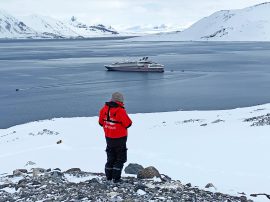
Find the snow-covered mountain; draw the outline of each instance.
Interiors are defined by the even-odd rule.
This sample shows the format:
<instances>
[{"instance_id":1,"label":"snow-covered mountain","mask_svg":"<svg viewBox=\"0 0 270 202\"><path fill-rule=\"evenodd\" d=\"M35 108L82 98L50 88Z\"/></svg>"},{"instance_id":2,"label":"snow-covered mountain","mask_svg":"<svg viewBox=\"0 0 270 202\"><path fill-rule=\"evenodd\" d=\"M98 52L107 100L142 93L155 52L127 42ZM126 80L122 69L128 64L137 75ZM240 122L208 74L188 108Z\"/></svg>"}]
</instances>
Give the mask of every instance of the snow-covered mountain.
<instances>
[{"instance_id":1,"label":"snow-covered mountain","mask_svg":"<svg viewBox=\"0 0 270 202\"><path fill-rule=\"evenodd\" d=\"M260 4L247 8L236 10L222 10L200 20L187 29L182 32L154 35L131 39L133 40L168 41L185 41L189 40L196 41L258 41L270 41L270 2Z\"/></svg>"},{"instance_id":2,"label":"snow-covered mountain","mask_svg":"<svg viewBox=\"0 0 270 202\"><path fill-rule=\"evenodd\" d=\"M77 18L73 16L69 22L67 22L67 26L71 29L73 30L81 36L85 37L102 36L102 35L107 36L114 36L119 34L117 31L110 26L111 27L107 27L104 25L100 24L96 25L92 25L90 26L77 20Z\"/></svg>"},{"instance_id":3,"label":"snow-covered mountain","mask_svg":"<svg viewBox=\"0 0 270 202\"><path fill-rule=\"evenodd\" d=\"M25 24L24 22L20 21L11 15L7 13L4 11L0 10L0 38L22 38L35 37L39 34L37 32Z\"/></svg>"},{"instance_id":4,"label":"snow-covered mountain","mask_svg":"<svg viewBox=\"0 0 270 202\"><path fill-rule=\"evenodd\" d=\"M156 26L150 25L140 25L123 28L122 31L127 34L132 35L143 35L154 34L168 32L177 31L182 30L177 26L172 26L164 24L160 24L162 25L154 25Z\"/></svg>"},{"instance_id":5,"label":"snow-covered mountain","mask_svg":"<svg viewBox=\"0 0 270 202\"><path fill-rule=\"evenodd\" d=\"M99 37L132 36L139 36L151 34L169 32L179 30L179 27L175 26L171 26L163 24L154 26L153 25L133 26L122 28L120 32L110 26L106 26L102 24L91 25L81 22L74 16L68 21L61 21L48 16L34 15L27 16L16 18L4 11L0 11L0 38L53 38L51 39L60 38L84 38Z\"/></svg>"},{"instance_id":6,"label":"snow-covered mountain","mask_svg":"<svg viewBox=\"0 0 270 202\"><path fill-rule=\"evenodd\" d=\"M61 21L47 16L34 15L22 17L18 19L4 11L0 11L0 38L62 38L80 38L99 37L118 36L119 34L116 30L111 27L107 27L101 24L95 25L87 25L78 21L75 17L72 17L70 21L66 22Z\"/></svg>"},{"instance_id":7,"label":"snow-covered mountain","mask_svg":"<svg viewBox=\"0 0 270 202\"><path fill-rule=\"evenodd\" d=\"M78 37L79 34L77 33L64 23L60 21L50 17L46 16L34 15L30 15L32 16L21 17L21 19L25 24L33 29L38 32L41 33L46 36L53 38L71 38Z\"/></svg>"}]
</instances>

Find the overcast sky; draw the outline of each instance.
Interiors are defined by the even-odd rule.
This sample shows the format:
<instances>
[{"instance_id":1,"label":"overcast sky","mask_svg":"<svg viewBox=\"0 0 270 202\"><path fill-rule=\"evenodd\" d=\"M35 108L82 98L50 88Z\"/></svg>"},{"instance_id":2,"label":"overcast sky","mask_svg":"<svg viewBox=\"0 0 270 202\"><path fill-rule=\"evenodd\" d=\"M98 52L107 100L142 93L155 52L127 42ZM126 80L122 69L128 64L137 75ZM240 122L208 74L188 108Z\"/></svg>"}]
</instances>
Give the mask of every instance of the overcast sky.
<instances>
[{"instance_id":1,"label":"overcast sky","mask_svg":"<svg viewBox=\"0 0 270 202\"><path fill-rule=\"evenodd\" d=\"M260 0L0 0L0 9L4 10L15 16L20 16L34 14L39 14L54 17L60 19L68 19L72 16L76 16L80 20L86 23L102 23L106 25L111 25L115 27L152 24L153 25L167 24L170 25L178 25L181 27L185 27L205 16L209 15L218 10L231 9L238 9L254 5L266 1Z\"/></svg>"}]
</instances>

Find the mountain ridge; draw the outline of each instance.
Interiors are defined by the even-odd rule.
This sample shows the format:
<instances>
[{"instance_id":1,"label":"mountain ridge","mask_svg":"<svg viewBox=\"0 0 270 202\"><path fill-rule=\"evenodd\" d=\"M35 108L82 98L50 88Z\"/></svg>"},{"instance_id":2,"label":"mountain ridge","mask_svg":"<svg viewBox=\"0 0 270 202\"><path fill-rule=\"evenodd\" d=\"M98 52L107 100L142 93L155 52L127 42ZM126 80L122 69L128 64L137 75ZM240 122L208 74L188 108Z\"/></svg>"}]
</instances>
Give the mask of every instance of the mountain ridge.
<instances>
[{"instance_id":1,"label":"mountain ridge","mask_svg":"<svg viewBox=\"0 0 270 202\"><path fill-rule=\"evenodd\" d=\"M108 27L102 24L94 25L87 25L76 20L76 23L71 21L65 22L58 20L48 16L37 15L33 15L17 18L13 16L4 10L0 10L0 38L13 39L44 39L79 38L104 37L116 37L120 35L115 29L110 26Z\"/></svg>"},{"instance_id":2,"label":"mountain ridge","mask_svg":"<svg viewBox=\"0 0 270 202\"><path fill-rule=\"evenodd\" d=\"M100 37L114 37L141 36L158 33L164 33L181 29L177 26L168 25L164 24L156 25L131 25L127 27L122 27L117 30L111 26L106 26L100 23L90 25L86 23L81 22L73 15L70 20L65 21L56 19L52 17L34 14L27 16L15 17L4 10L0 10L0 39L55 39L68 39ZM11 32L6 26L6 24L2 24L6 22L14 27L18 30L20 30L19 25L23 25L27 31L21 31ZM4 16L9 16L8 18Z\"/></svg>"},{"instance_id":3,"label":"mountain ridge","mask_svg":"<svg viewBox=\"0 0 270 202\"><path fill-rule=\"evenodd\" d=\"M5 38L16 37L20 38L23 34L25 38L29 38L27 37L31 36L35 37L37 33L32 29L26 25L21 21L17 19L11 15L6 12L2 10L0 10L0 38Z\"/></svg>"},{"instance_id":4,"label":"mountain ridge","mask_svg":"<svg viewBox=\"0 0 270 202\"><path fill-rule=\"evenodd\" d=\"M214 13L209 16L203 18L196 22L188 28L181 32L158 35L154 35L131 39L137 41L270 41L270 2L263 3L241 9L228 10L224 10L218 11Z\"/></svg>"}]
</instances>

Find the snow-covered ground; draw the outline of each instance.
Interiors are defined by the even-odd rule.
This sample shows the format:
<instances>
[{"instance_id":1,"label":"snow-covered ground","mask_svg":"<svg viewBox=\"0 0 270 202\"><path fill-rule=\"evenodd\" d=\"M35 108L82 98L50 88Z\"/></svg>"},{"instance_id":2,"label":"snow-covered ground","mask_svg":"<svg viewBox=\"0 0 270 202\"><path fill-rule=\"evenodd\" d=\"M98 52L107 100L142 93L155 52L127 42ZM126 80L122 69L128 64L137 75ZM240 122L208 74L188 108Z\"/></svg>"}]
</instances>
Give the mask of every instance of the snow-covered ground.
<instances>
[{"instance_id":1,"label":"snow-covered ground","mask_svg":"<svg viewBox=\"0 0 270 202\"><path fill-rule=\"evenodd\" d=\"M233 194L238 192L253 193L269 193L270 175L270 163L268 157L270 150L269 144L270 140L270 115L270 104L252 107L220 111L184 111L142 114L132 114L133 124L129 131L128 146L128 163L139 163L146 167L152 165L158 168L160 172L166 174L175 179L180 179L184 184L189 182L202 188L208 183L213 183L218 191ZM102 129L97 122L97 117L83 117L79 118L61 118L34 122L0 130L0 173L8 173L17 168L30 168L34 167L67 169L74 167L79 167L84 170L94 172L102 172L106 160L104 135ZM257 116L248 122L243 120ZM57 144L58 140L62 140L62 144ZM253 126L257 124L262 126Z\"/></svg>"},{"instance_id":2,"label":"snow-covered ground","mask_svg":"<svg viewBox=\"0 0 270 202\"><path fill-rule=\"evenodd\" d=\"M270 2L261 4L242 9L234 10L225 10L219 11L209 16L202 19L195 23L189 28L181 32L175 32L164 34L151 35L130 39L136 41L270 41Z\"/></svg>"}]
</instances>

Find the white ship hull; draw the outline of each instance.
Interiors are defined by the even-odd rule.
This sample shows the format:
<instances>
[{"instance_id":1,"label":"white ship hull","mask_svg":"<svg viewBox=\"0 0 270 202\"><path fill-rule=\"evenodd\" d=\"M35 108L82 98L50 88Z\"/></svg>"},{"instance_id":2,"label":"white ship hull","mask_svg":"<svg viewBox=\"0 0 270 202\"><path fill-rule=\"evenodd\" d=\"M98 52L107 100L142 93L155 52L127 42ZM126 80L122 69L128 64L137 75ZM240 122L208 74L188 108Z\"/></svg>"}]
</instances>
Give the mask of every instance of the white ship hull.
<instances>
[{"instance_id":1,"label":"white ship hull","mask_svg":"<svg viewBox=\"0 0 270 202\"><path fill-rule=\"evenodd\" d=\"M116 71L135 72L164 72L164 66L162 65L148 60L148 57L145 57L137 61L134 61L118 62L108 65L105 65L105 66L108 70L109 71Z\"/></svg>"}]
</instances>

